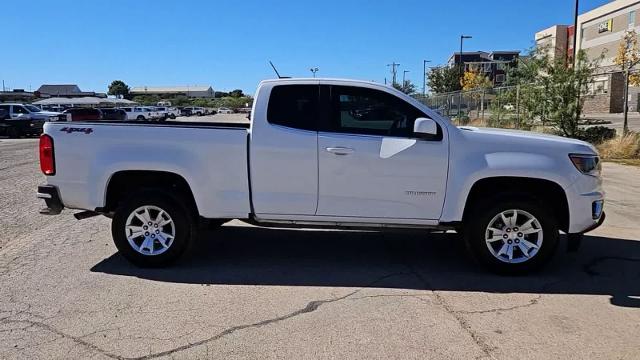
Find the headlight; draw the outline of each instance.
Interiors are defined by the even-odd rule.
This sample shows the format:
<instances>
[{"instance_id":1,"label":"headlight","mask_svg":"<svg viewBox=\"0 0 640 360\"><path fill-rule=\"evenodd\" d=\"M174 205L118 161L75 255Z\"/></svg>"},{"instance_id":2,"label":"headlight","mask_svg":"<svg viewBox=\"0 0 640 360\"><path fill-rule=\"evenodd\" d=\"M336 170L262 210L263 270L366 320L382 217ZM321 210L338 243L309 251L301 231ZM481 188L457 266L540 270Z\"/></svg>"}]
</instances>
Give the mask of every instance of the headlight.
<instances>
[{"instance_id":1,"label":"headlight","mask_svg":"<svg viewBox=\"0 0 640 360\"><path fill-rule=\"evenodd\" d=\"M601 172L601 163L599 158L597 155L587 154L568 154L572 162L577 169L584 174L595 176L599 176Z\"/></svg>"}]
</instances>

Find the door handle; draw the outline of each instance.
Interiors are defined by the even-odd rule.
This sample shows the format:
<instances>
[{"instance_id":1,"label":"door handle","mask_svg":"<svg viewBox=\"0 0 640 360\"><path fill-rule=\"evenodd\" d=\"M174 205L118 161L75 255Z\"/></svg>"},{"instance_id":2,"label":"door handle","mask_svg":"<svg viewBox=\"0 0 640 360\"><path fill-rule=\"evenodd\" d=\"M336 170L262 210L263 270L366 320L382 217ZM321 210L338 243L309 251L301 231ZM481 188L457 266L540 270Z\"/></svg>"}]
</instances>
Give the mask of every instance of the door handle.
<instances>
[{"instance_id":1,"label":"door handle","mask_svg":"<svg viewBox=\"0 0 640 360\"><path fill-rule=\"evenodd\" d=\"M348 155L353 153L356 151L352 148L340 147L328 147L327 146L326 151L332 153L336 155Z\"/></svg>"}]
</instances>

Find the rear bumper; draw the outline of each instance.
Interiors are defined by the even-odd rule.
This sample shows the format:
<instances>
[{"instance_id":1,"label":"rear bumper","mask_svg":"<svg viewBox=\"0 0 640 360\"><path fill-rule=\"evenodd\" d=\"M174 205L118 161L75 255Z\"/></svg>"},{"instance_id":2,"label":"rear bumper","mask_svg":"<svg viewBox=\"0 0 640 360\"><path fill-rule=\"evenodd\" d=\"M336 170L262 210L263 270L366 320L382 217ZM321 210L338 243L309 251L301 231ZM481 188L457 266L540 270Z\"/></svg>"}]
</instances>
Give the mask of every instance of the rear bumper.
<instances>
[{"instance_id":1,"label":"rear bumper","mask_svg":"<svg viewBox=\"0 0 640 360\"><path fill-rule=\"evenodd\" d=\"M58 190L55 186L49 185L42 185L38 187L37 198L45 200L46 207L40 210L40 214L51 215L55 215L60 214L64 206L61 200L59 195Z\"/></svg>"}]
</instances>

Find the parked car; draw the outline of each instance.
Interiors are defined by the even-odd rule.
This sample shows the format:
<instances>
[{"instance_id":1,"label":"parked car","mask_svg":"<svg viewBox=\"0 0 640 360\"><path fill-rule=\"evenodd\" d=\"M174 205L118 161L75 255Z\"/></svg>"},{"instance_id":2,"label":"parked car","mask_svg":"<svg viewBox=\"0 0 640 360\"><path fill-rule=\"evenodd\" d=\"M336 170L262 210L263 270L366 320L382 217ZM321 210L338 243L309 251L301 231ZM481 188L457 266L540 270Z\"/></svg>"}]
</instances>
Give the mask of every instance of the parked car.
<instances>
[{"instance_id":1,"label":"parked car","mask_svg":"<svg viewBox=\"0 0 640 360\"><path fill-rule=\"evenodd\" d=\"M202 116L207 114L207 111L202 107L187 107L183 108L190 112L191 115Z\"/></svg>"},{"instance_id":2,"label":"parked car","mask_svg":"<svg viewBox=\"0 0 640 360\"><path fill-rule=\"evenodd\" d=\"M168 119L166 118L174 119L178 116L180 116L180 112L178 109L171 107L158 106L154 108L161 113L164 120Z\"/></svg>"},{"instance_id":3,"label":"parked car","mask_svg":"<svg viewBox=\"0 0 640 360\"><path fill-rule=\"evenodd\" d=\"M192 108L190 107L181 107L179 108L178 108L180 112L180 116L184 116L188 117L192 115Z\"/></svg>"},{"instance_id":4,"label":"parked car","mask_svg":"<svg viewBox=\"0 0 640 360\"><path fill-rule=\"evenodd\" d=\"M11 138L18 138L24 136L37 136L42 133L43 125L45 121L59 120L62 114L45 112L34 106L26 104L0 104L0 112L2 112L2 117L0 120L0 133Z\"/></svg>"},{"instance_id":5,"label":"parked car","mask_svg":"<svg viewBox=\"0 0 640 360\"><path fill-rule=\"evenodd\" d=\"M47 123L40 144L40 164L48 184L38 187L38 197L46 201L44 213L59 214L63 207L86 210L79 218L100 214L110 217L114 242L123 257L140 266L161 266L176 260L196 237L197 222L204 218L212 226L235 218L259 226L318 227L357 229L409 228L426 231L454 230L460 233L477 260L494 271L511 274L531 271L551 259L559 243L559 231L565 232L570 243L577 244L581 236L604 222L601 165L596 149L587 142L531 132L458 127L417 100L390 87L372 82L323 79L276 79L259 84L251 125L216 123L196 127L178 123L160 126L152 124L122 125L91 123L64 132L65 124ZM388 110L368 113L371 108ZM361 119L352 115L366 113Z\"/></svg>"},{"instance_id":6,"label":"parked car","mask_svg":"<svg viewBox=\"0 0 640 360\"><path fill-rule=\"evenodd\" d=\"M127 115L125 111L121 109L115 108L99 108L102 113L102 119L105 120L117 120L122 121L127 120Z\"/></svg>"},{"instance_id":7,"label":"parked car","mask_svg":"<svg viewBox=\"0 0 640 360\"><path fill-rule=\"evenodd\" d=\"M102 120L103 116L102 111L96 108L83 108L77 107L79 108L69 108L62 113L67 115L67 121L95 121Z\"/></svg>"},{"instance_id":8,"label":"parked car","mask_svg":"<svg viewBox=\"0 0 640 360\"><path fill-rule=\"evenodd\" d=\"M120 109L124 110L126 112L127 116L127 120L136 120L140 121L151 120L153 119L153 114L147 109L143 107L121 107Z\"/></svg>"},{"instance_id":9,"label":"parked car","mask_svg":"<svg viewBox=\"0 0 640 360\"><path fill-rule=\"evenodd\" d=\"M164 118L164 114L157 109L156 107L150 106L145 106L147 107L142 107L143 110L148 112L149 114L149 119L154 120L163 120Z\"/></svg>"},{"instance_id":10,"label":"parked car","mask_svg":"<svg viewBox=\"0 0 640 360\"><path fill-rule=\"evenodd\" d=\"M47 121L62 121L66 120L66 116L62 115L62 113L57 112L45 111L35 106L30 104L8 103L0 104L2 108L8 111L11 119L29 119Z\"/></svg>"},{"instance_id":11,"label":"parked car","mask_svg":"<svg viewBox=\"0 0 640 360\"><path fill-rule=\"evenodd\" d=\"M235 112L232 109L224 107L221 107L217 109L217 113L220 114L232 114Z\"/></svg>"}]
</instances>

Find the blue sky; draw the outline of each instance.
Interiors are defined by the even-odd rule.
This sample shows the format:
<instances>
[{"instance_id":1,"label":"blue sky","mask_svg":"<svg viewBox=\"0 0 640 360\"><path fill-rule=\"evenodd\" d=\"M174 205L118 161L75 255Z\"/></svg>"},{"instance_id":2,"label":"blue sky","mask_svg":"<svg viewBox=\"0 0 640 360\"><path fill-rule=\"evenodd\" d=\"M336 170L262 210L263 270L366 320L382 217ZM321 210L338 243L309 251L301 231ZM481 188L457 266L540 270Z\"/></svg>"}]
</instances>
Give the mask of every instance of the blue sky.
<instances>
[{"instance_id":1,"label":"blue sky","mask_svg":"<svg viewBox=\"0 0 640 360\"><path fill-rule=\"evenodd\" d=\"M104 92L113 79L123 79L129 86L180 85L206 84L219 91L240 88L252 94L259 80L275 77L267 61L272 60L284 76L310 76L309 67L319 67L318 76L355 78L382 82L390 76L387 64L394 61L401 64L399 71L408 70L407 77L421 87L422 59L432 60L434 65L444 63L452 52L458 50L460 33L472 35L473 39L465 41L465 50L523 50L532 46L534 33L553 24L573 22L573 0L411 1L334 0L324 1L184 0L180 1L112 0L105 1L47 0L3 1L0 22L3 32L0 76L10 88L37 89L42 83L76 83L85 91ZM609 1L605 0L581 0L581 13Z\"/></svg>"}]
</instances>

